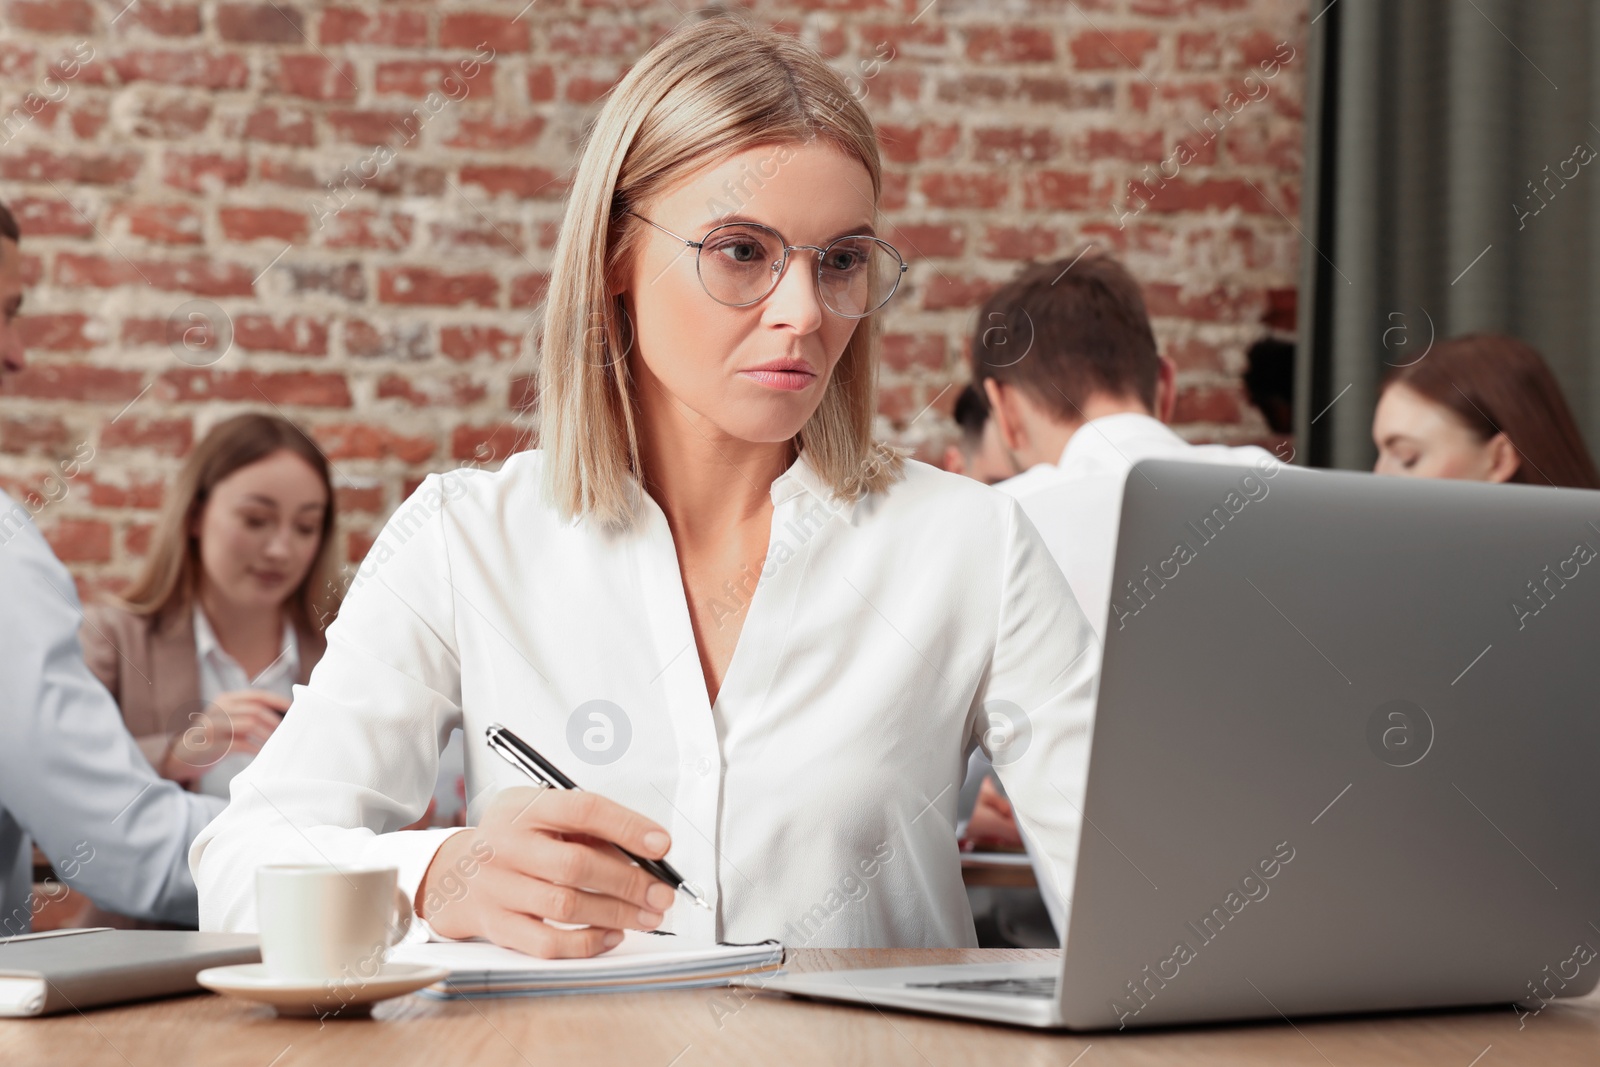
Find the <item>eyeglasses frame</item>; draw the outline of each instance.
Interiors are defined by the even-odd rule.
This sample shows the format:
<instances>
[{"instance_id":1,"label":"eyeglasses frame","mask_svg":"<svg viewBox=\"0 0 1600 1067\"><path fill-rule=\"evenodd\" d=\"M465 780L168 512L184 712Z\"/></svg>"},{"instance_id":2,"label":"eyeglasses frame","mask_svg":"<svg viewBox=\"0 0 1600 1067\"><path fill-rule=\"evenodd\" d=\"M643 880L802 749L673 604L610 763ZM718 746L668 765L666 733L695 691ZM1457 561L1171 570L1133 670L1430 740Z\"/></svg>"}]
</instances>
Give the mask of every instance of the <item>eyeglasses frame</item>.
<instances>
[{"instance_id":1,"label":"eyeglasses frame","mask_svg":"<svg viewBox=\"0 0 1600 1067\"><path fill-rule=\"evenodd\" d=\"M708 231L700 241L691 241L630 209L624 212L645 222L696 251L696 269L702 288L710 298L724 306L740 308L754 306L767 298L775 290L785 271L792 251L809 250L817 252L816 273L819 299L829 312L844 318L859 320L869 317L883 308L897 291L902 277L909 270L909 265L894 246L873 235L865 234L844 235L834 239L825 247L810 245L790 245L775 228L759 223L730 222L721 224ZM772 285L760 296L748 302L731 304L718 298L709 291L699 268L699 255L711 235L721 229L739 225L760 227L776 235L783 250L783 258L773 276ZM822 297L822 258L828 249L838 243L853 238L873 240L887 248L899 262L899 270L889 291L877 306L860 315L846 315L829 306Z\"/></svg>"}]
</instances>

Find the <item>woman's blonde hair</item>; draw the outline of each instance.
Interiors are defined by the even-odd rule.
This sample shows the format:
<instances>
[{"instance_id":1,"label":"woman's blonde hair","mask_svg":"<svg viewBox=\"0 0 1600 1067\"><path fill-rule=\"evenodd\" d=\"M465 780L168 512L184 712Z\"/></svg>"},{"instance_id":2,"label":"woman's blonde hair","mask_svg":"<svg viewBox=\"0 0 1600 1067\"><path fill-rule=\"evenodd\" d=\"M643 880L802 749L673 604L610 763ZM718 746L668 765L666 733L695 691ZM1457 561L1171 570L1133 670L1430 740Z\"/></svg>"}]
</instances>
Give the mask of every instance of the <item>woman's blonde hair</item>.
<instances>
[{"instance_id":1,"label":"woman's blonde hair","mask_svg":"<svg viewBox=\"0 0 1600 1067\"><path fill-rule=\"evenodd\" d=\"M327 504L321 521L319 551L305 576L283 606L303 632L318 632L338 606L331 579L335 501L327 460L313 441L294 423L275 415L247 412L215 425L188 455L166 496L152 536L150 552L137 579L112 602L138 615L157 616L162 623L189 609L197 592L201 563L198 539L191 531L215 486L236 471L285 449L305 460L317 474L327 492Z\"/></svg>"},{"instance_id":2,"label":"woman's blonde hair","mask_svg":"<svg viewBox=\"0 0 1600 1067\"><path fill-rule=\"evenodd\" d=\"M613 89L587 136L555 251L540 343L538 382L546 485L562 517L584 516L611 529L630 526L639 502L633 489L642 475L622 297L608 297L608 279L619 279L646 223L626 214L705 166L754 147L826 142L861 162L871 177L874 204L881 194L882 172L875 131L865 111L841 78L814 51L784 34L752 27L735 16L720 15L676 31L658 42ZM817 409L799 433L799 442L820 474L847 500L884 488L901 474L901 454L873 440L878 333L875 316L857 327L837 364Z\"/></svg>"}]
</instances>

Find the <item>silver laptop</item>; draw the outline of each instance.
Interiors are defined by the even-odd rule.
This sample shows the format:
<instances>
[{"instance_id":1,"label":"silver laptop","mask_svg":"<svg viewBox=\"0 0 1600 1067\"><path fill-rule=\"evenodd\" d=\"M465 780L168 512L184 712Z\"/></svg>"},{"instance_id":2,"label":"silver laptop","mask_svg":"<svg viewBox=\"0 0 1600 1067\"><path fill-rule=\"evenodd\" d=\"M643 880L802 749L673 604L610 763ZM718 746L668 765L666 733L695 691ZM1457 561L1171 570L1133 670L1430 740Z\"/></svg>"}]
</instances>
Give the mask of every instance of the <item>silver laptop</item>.
<instances>
[{"instance_id":1,"label":"silver laptop","mask_svg":"<svg viewBox=\"0 0 1600 1067\"><path fill-rule=\"evenodd\" d=\"M1600 971L1600 492L1281 470L1269 480L1251 468L1145 460L1127 478L1070 919L1060 962L943 966L782 975L750 984L794 994L1029 1026L1100 1030L1199 1022L1479 1004L1530 1014L1553 998L1590 992Z\"/></svg>"}]
</instances>

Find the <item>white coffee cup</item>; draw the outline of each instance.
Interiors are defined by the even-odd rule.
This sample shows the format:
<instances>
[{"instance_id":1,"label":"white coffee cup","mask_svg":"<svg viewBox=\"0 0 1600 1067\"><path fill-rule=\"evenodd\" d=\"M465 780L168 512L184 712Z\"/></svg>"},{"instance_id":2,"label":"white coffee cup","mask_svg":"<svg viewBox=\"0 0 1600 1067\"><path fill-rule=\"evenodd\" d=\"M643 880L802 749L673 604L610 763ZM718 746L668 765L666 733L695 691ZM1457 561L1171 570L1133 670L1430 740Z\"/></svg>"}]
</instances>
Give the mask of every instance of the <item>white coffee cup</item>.
<instances>
[{"instance_id":1,"label":"white coffee cup","mask_svg":"<svg viewBox=\"0 0 1600 1067\"><path fill-rule=\"evenodd\" d=\"M265 865L256 871L258 925L263 963L271 978L285 982L326 983L355 983L375 977L381 970L387 950L406 935L412 920L412 903L398 887L395 868L346 870L324 865Z\"/></svg>"}]
</instances>

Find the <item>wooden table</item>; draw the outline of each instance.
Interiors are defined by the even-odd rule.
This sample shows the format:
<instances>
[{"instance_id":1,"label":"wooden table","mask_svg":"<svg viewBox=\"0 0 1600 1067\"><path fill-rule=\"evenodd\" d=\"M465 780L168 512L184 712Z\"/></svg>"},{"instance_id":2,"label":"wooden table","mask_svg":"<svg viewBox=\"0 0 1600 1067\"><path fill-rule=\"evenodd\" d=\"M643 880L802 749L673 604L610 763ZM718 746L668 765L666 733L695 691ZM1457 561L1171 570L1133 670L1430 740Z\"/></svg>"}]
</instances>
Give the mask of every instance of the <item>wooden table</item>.
<instances>
[{"instance_id":1,"label":"wooden table","mask_svg":"<svg viewBox=\"0 0 1600 1067\"><path fill-rule=\"evenodd\" d=\"M712 1064L918 1065L998 1064L1006 1067L1139 1065L1254 1065L1492 1067L1600 1062L1600 995L1550 1005L1520 1028L1512 1008L1191 1028L1139 1033L1050 1034L786 998L774 993L724 989L644 994L442 1002L411 996L379 1004L371 1020L281 1020L264 1008L207 994L49 1019L0 1021L0 1064L130 1067L182 1067L191 1063L242 1067L518 1065L684 1067ZM792 970L1051 957L1042 950L800 950L791 954Z\"/></svg>"}]
</instances>

